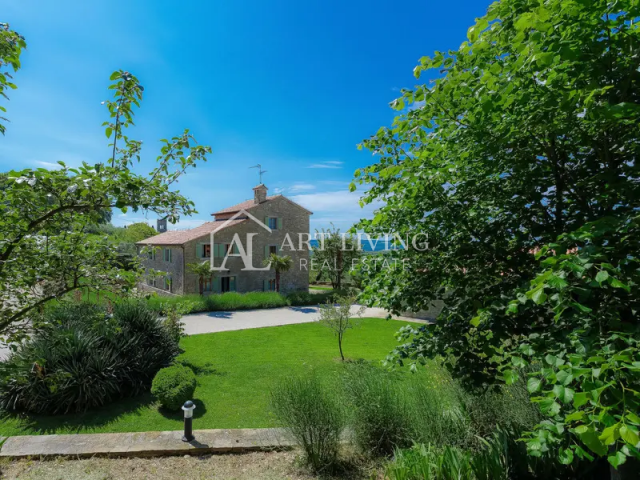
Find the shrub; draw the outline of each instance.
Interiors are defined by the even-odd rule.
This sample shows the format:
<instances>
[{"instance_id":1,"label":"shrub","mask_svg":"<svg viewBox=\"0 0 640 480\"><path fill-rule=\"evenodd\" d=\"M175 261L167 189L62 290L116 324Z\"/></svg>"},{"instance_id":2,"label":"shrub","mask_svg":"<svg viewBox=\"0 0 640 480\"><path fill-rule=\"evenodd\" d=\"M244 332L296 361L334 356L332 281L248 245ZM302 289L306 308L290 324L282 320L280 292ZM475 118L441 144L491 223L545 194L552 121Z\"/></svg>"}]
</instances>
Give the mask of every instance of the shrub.
<instances>
[{"instance_id":1,"label":"shrub","mask_svg":"<svg viewBox=\"0 0 640 480\"><path fill-rule=\"evenodd\" d=\"M288 429L304 451L306 461L316 472L330 469L336 464L338 453L340 435L344 427L344 414L340 403L331 389L325 388L314 375L307 378L289 378L284 380L272 391L271 398L272 408L281 425Z\"/></svg>"},{"instance_id":2,"label":"shrub","mask_svg":"<svg viewBox=\"0 0 640 480\"><path fill-rule=\"evenodd\" d=\"M362 450L369 453L386 455L391 454L396 447L405 447L411 444L412 423L411 412L407 400L406 387L396 374L361 362L360 364L347 364L344 376L344 382L352 414L352 422L356 442Z\"/></svg>"},{"instance_id":3,"label":"shrub","mask_svg":"<svg viewBox=\"0 0 640 480\"><path fill-rule=\"evenodd\" d=\"M189 368L183 365L174 365L160 370L156 375L152 382L151 393L158 398L164 408L173 411L179 410L187 400L192 400L196 387L197 381L194 372Z\"/></svg>"},{"instance_id":4,"label":"shrub","mask_svg":"<svg viewBox=\"0 0 640 480\"><path fill-rule=\"evenodd\" d=\"M128 301L115 304L111 316L100 306L85 304L66 304L46 309L38 322L43 325L4 362L0 363L0 409L47 414L78 412L101 406L124 396L136 395L147 390L153 377L160 368L169 365L178 352L178 345L159 320L157 314L143 302Z\"/></svg>"}]
</instances>

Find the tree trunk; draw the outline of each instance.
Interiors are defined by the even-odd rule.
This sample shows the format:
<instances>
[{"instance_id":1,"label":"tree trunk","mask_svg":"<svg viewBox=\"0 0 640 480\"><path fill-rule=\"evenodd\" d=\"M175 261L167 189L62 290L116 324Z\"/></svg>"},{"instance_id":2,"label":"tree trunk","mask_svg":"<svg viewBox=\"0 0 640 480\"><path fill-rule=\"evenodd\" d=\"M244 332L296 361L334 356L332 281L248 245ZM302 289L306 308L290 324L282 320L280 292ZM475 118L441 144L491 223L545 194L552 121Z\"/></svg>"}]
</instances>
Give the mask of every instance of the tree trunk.
<instances>
[{"instance_id":1,"label":"tree trunk","mask_svg":"<svg viewBox=\"0 0 640 480\"><path fill-rule=\"evenodd\" d=\"M280 272L276 270L275 274L276 286L276 290L279 294L280 290Z\"/></svg>"},{"instance_id":2,"label":"tree trunk","mask_svg":"<svg viewBox=\"0 0 640 480\"><path fill-rule=\"evenodd\" d=\"M199 287L200 295L203 296L204 292L204 282L202 277L200 277L199 280Z\"/></svg>"},{"instance_id":3,"label":"tree trunk","mask_svg":"<svg viewBox=\"0 0 640 480\"><path fill-rule=\"evenodd\" d=\"M338 336L339 349L342 361L344 361L345 360L342 347L342 336L340 333Z\"/></svg>"}]
</instances>

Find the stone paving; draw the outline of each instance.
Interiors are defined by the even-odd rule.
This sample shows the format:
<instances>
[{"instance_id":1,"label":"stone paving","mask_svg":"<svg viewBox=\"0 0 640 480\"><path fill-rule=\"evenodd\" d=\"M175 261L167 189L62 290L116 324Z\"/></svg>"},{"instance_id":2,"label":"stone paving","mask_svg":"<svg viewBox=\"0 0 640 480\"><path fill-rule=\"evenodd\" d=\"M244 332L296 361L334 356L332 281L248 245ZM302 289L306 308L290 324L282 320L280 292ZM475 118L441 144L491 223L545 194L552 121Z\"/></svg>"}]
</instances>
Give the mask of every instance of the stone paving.
<instances>
[{"instance_id":1,"label":"stone paving","mask_svg":"<svg viewBox=\"0 0 640 480\"><path fill-rule=\"evenodd\" d=\"M210 453L241 452L288 448L296 445L283 429L228 429L198 430L194 431L195 440L188 442L182 442L183 431L93 434L21 436L10 437L0 446L0 457L14 458L71 456L75 458L101 456L134 456L199 455Z\"/></svg>"}]
</instances>

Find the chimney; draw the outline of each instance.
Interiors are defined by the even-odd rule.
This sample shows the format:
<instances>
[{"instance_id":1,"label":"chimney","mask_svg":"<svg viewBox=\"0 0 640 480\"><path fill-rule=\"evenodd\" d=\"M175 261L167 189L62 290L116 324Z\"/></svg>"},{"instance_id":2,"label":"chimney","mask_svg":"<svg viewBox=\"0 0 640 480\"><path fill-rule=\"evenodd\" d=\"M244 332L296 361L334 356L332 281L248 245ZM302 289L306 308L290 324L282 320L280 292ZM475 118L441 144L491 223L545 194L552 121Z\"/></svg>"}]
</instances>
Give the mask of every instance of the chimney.
<instances>
[{"instance_id":1,"label":"chimney","mask_svg":"<svg viewBox=\"0 0 640 480\"><path fill-rule=\"evenodd\" d=\"M161 219L157 219L157 225L156 229L158 232L159 233L163 233L167 231L167 219L165 218Z\"/></svg>"},{"instance_id":2,"label":"chimney","mask_svg":"<svg viewBox=\"0 0 640 480\"><path fill-rule=\"evenodd\" d=\"M258 204L266 201L267 193L267 187L263 184L261 184L253 188L254 192L254 204Z\"/></svg>"}]
</instances>

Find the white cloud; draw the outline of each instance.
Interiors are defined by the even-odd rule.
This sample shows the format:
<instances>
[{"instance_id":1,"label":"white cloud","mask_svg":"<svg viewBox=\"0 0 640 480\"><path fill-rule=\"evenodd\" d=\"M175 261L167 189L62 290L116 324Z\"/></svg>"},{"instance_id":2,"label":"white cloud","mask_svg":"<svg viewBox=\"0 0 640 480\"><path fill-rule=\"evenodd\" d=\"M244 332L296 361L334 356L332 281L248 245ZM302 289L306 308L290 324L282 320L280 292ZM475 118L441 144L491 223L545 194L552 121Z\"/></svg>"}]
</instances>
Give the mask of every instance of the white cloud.
<instances>
[{"instance_id":1,"label":"white cloud","mask_svg":"<svg viewBox=\"0 0 640 480\"><path fill-rule=\"evenodd\" d=\"M314 190L316 189L315 185L304 183L298 183L300 184L295 184L290 187L287 189L282 189L287 191L293 193L297 192Z\"/></svg>"},{"instance_id":2,"label":"white cloud","mask_svg":"<svg viewBox=\"0 0 640 480\"><path fill-rule=\"evenodd\" d=\"M306 193L291 196L290 199L315 213L311 218L312 229L329 226L332 223L336 226L342 229L348 228L362 218L371 218L375 209L382 207L382 202L376 202L360 207L359 202L361 194L357 192L350 192L346 190L337 191Z\"/></svg>"},{"instance_id":3,"label":"white cloud","mask_svg":"<svg viewBox=\"0 0 640 480\"><path fill-rule=\"evenodd\" d=\"M306 167L308 168L327 169L341 169L344 162L335 160L327 160L318 163L314 163Z\"/></svg>"},{"instance_id":4,"label":"white cloud","mask_svg":"<svg viewBox=\"0 0 640 480\"><path fill-rule=\"evenodd\" d=\"M56 170L62 168L60 164L51 162L41 161L35 161L34 163L40 167L45 168L51 170Z\"/></svg>"}]
</instances>

